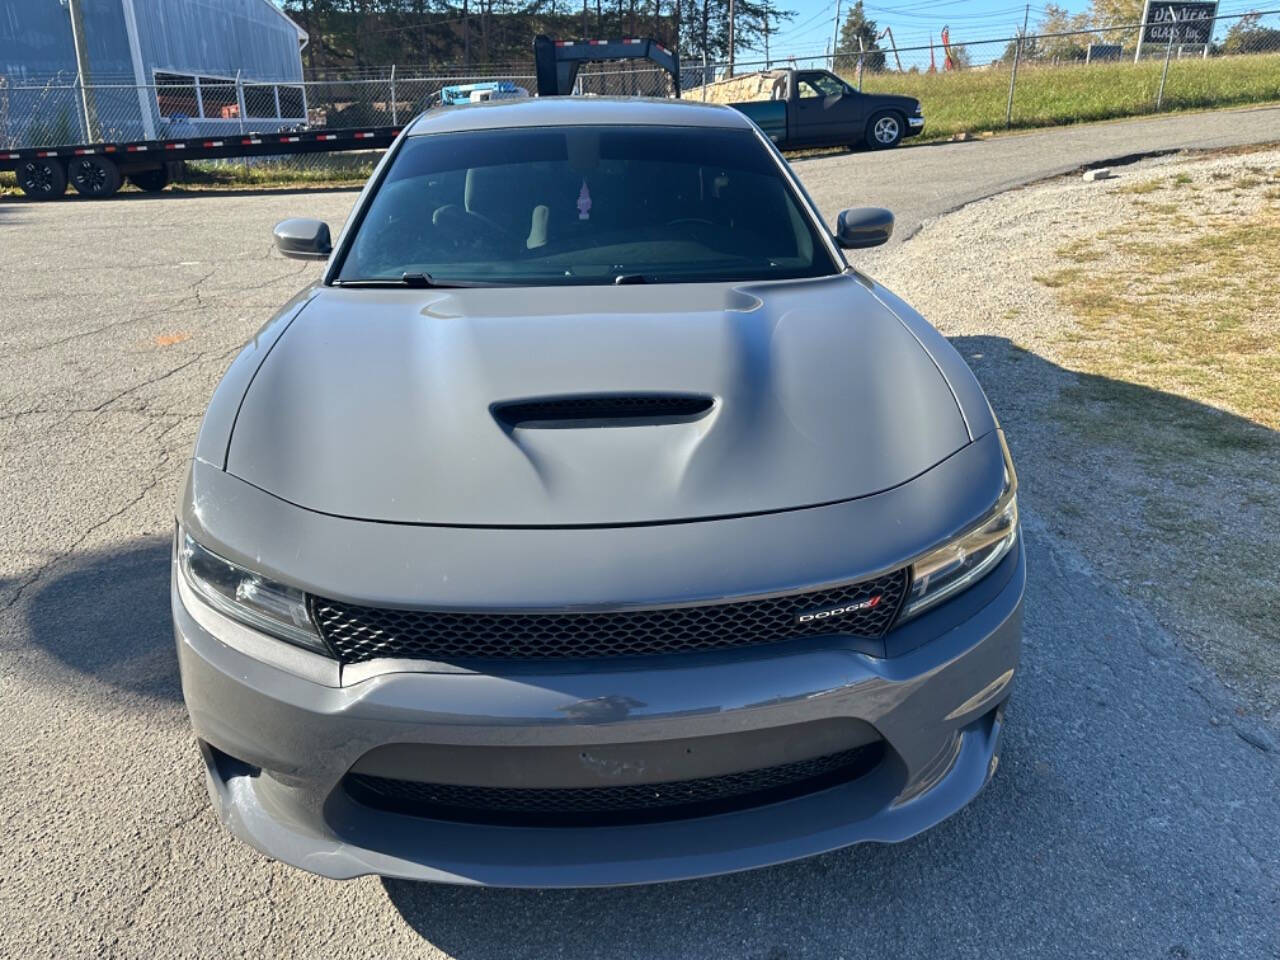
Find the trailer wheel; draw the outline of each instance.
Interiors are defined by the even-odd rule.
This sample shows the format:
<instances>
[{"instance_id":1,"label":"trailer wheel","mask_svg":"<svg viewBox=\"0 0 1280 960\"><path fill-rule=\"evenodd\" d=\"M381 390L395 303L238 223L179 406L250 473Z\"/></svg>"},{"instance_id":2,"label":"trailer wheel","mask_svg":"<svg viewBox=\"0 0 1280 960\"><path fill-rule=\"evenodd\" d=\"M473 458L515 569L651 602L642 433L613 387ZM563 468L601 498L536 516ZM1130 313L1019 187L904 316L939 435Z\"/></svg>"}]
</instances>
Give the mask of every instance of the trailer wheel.
<instances>
[{"instance_id":1,"label":"trailer wheel","mask_svg":"<svg viewBox=\"0 0 1280 960\"><path fill-rule=\"evenodd\" d=\"M55 159L43 158L23 162L16 171L19 186L28 197L35 200L47 200L59 198L65 193L67 182L67 173L62 163Z\"/></svg>"},{"instance_id":2,"label":"trailer wheel","mask_svg":"<svg viewBox=\"0 0 1280 960\"><path fill-rule=\"evenodd\" d=\"M167 166L138 171L130 174L128 178L131 183L140 190L150 193L157 193L163 191L170 181L170 174Z\"/></svg>"},{"instance_id":3,"label":"trailer wheel","mask_svg":"<svg viewBox=\"0 0 1280 960\"><path fill-rule=\"evenodd\" d=\"M902 118L898 113L891 111L882 111L872 116L867 125L865 139L867 146L872 149L886 149L896 146L901 140L904 126Z\"/></svg>"},{"instance_id":4,"label":"trailer wheel","mask_svg":"<svg viewBox=\"0 0 1280 960\"><path fill-rule=\"evenodd\" d=\"M122 177L116 164L108 158L90 155L78 157L71 161L68 172L70 182L80 195L90 198L106 198L114 195L119 189L122 183Z\"/></svg>"}]
</instances>

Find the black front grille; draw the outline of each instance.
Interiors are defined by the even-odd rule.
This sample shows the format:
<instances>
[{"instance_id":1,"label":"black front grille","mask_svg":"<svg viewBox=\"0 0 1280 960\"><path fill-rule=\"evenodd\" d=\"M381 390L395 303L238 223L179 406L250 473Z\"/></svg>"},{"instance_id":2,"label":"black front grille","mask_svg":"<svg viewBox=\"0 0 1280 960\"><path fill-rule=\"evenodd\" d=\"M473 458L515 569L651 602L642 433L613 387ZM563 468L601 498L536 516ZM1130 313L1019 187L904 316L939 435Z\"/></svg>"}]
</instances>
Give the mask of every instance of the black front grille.
<instances>
[{"instance_id":1,"label":"black front grille","mask_svg":"<svg viewBox=\"0 0 1280 960\"><path fill-rule=\"evenodd\" d=\"M348 794L365 805L384 810L435 819L479 823L536 826L572 826L613 825L683 819L738 810L797 797L851 781L869 772L884 757L884 741L877 742L816 758L732 774L664 783L572 788L500 788L429 783L352 773L343 780Z\"/></svg>"},{"instance_id":2,"label":"black front grille","mask_svg":"<svg viewBox=\"0 0 1280 960\"><path fill-rule=\"evenodd\" d=\"M374 608L314 597L311 610L321 633L342 663L356 663L379 658L425 659L433 661L591 659L665 654L753 646L814 635L833 634L878 638L890 628L906 595L907 575L905 568L880 577L831 589L762 599L650 610L578 613L523 613L503 614ZM824 614L801 622L800 617L808 614Z\"/></svg>"}]
</instances>

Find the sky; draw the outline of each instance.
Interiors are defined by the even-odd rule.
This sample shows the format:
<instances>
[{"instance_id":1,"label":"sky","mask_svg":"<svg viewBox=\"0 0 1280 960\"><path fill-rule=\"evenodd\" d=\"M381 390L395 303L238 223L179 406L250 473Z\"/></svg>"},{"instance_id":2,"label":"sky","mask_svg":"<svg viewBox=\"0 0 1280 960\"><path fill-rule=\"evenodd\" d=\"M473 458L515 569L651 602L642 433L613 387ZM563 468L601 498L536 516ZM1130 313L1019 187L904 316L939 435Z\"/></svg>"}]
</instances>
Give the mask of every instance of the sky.
<instances>
[{"instance_id":1,"label":"sky","mask_svg":"<svg viewBox=\"0 0 1280 960\"><path fill-rule=\"evenodd\" d=\"M864 10L882 31L888 25L899 47L924 46L937 41L942 28L949 25L951 38L956 42L1010 37L1021 27L1027 6L1014 0L864 0ZM770 56L803 56L823 53L832 39L836 0L779 0L779 5L795 10L797 14L770 43ZM1088 0L1064 0L1059 5L1073 13L1088 10ZM1033 26L1045 9L1044 0L1030 4L1029 19ZM841 17L847 12L850 0L841 0Z\"/></svg>"},{"instance_id":2,"label":"sky","mask_svg":"<svg viewBox=\"0 0 1280 960\"><path fill-rule=\"evenodd\" d=\"M1029 6L1016 0L864 0L864 10L881 30L890 26L898 47L926 46L937 42L942 28L949 25L952 42L970 44L975 63L999 56L1003 46L973 47L974 41L997 40L1013 36L1022 25L1024 13L1029 10L1029 22L1032 33L1045 12L1046 0L1033 0ZM796 15L770 42L771 58L795 56L799 59L824 53L833 36L836 0L776 0L778 5L795 11ZM1280 3L1269 0L1219 0L1219 15L1247 12L1252 9L1275 9ZM903 65L909 68L912 63L927 66L929 54L926 49L902 55ZM1089 0L1061 0L1057 5L1072 13L1086 12L1090 6ZM851 0L840 0L842 18Z\"/></svg>"}]
</instances>

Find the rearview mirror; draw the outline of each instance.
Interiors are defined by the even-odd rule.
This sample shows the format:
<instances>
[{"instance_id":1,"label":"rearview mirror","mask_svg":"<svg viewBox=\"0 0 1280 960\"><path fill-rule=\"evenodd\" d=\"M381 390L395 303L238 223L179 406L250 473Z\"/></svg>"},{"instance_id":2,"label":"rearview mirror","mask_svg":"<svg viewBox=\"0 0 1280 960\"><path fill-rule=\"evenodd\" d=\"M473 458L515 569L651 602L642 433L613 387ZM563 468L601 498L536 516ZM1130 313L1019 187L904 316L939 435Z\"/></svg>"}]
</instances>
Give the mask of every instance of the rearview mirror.
<instances>
[{"instance_id":1,"label":"rearview mirror","mask_svg":"<svg viewBox=\"0 0 1280 960\"><path fill-rule=\"evenodd\" d=\"M276 247L283 256L293 259L310 260L326 260L332 251L332 246L329 227L323 221L306 218L292 218L277 224L273 231Z\"/></svg>"},{"instance_id":2,"label":"rearview mirror","mask_svg":"<svg viewBox=\"0 0 1280 960\"><path fill-rule=\"evenodd\" d=\"M882 208L848 208L838 215L836 234L836 241L842 249L860 249L878 246L887 242L892 235L894 224L894 216L890 211Z\"/></svg>"}]
</instances>

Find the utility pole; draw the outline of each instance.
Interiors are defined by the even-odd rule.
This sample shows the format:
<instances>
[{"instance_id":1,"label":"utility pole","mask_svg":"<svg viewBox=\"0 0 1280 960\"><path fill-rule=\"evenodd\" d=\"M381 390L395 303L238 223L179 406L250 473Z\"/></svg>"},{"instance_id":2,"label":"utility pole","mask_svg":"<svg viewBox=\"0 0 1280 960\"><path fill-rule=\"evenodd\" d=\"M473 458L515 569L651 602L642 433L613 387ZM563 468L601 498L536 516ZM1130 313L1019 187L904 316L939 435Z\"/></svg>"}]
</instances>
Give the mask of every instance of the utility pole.
<instances>
[{"instance_id":1,"label":"utility pole","mask_svg":"<svg viewBox=\"0 0 1280 960\"><path fill-rule=\"evenodd\" d=\"M468 0L463 0L462 9L463 40L464 46L463 56L464 60L464 67L470 67L470 33L469 10Z\"/></svg>"},{"instance_id":2,"label":"utility pole","mask_svg":"<svg viewBox=\"0 0 1280 960\"><path fill-rule=\"evenodd\" d=\"M67 0L66 5L69 11L77 69L77 79L83 123L87 142L91 142L97 139L97 123L96 110L90 86L90 68L81 7L81 0Z\"/></svg>"},{"instance_id":3,"label":"utility pole","mask_svg":"<svg viewBox=\"0 0 1280 960\"><path fill-rule=\"evenodd\" d=\"M707 95L707 87L713 78L709 75L708 55L709 9L709 0L702 0L701 21L702 80L702 98L705 102Z\"/></svg>"},{"instance_id":4,"label":"utility pole","mask_svg":"<svg viewBox=\"0 0 1280 960\"><path fill-rule=\"evenodd\" d=\"M737 39L733 30L735 23L733 23L733 15L735 15L735 10L733 10L733 0L728 0L728 76L733 77L733 57L736 53Z\"/></svg>"},{"instance_id":5,"label":"utility pole","mask_svg":"<svg viewBox=\"0 0 1280 960\"><path fill-rule=\"evenodd\" d=\"M728 53L727 76L731 79L734 75L735 51L736 42L735 37L735 0L729 0L728 9Z\"/></svg>"},{"instance_id":6,"label":"utility pole","mask_svg":"<svg viewBox=\"0 0 1280 960\"><path fill-rule=\"evenodd\" d=\"M1177 27L1176 9L1170 8L1169 35L1155 108L1157 112L1161 110L1166 81Z\"/></svg>"},{"instance_id":7,"label":"utility pole","mask_svg":"<svg viewBox=\"0 0 1280 960\"><path fill-rule=\"evenodd\" d=\"M769 37L771 8L768 0L765 0L763 11L763 38L764 44L765 66L767 71L770 67Z\"/></svg>"},{"instance_id":8,"label":"utility pole","mask_svg":"<svg viewBox=\"0 0 1280 960\"><path fill-rule=\"evenodd\" d=\"M1017 72L1025 36L1025 26L1022 32L1016 39L1007 101L1006 120L1006 129L1011 128L1013 106Z\"/></svg>"},{"instance_id":9,"label":"utility pole","mask_svg":"<svg viewBox=\"0 0 1280 960\"><path fill-rule=\"evenodd\" d=\"M1029 17L1029 2L1024 9L1024 23L1015 45L1014 58L1012 66L1010 83L1007 102L1006 119L1006 129L1011 128L1012 120L1012 114L1016 84L1016 77L1024 43L1027 33Z\"/></svg>"},{"instance_id":10,"label":"utility pole","mask_svg":"<svg viewBox=\"0 0 1280 960\"><path fill-rule=\"evenodd\" d=\"M832 55L830 66L832 72L835 72L836 66L836 57L839 47L839 36L841 5L841 0L836 0L835 15L831 47Z\"/></svg>"}]
</instances>

